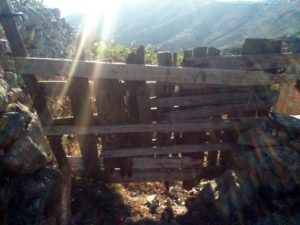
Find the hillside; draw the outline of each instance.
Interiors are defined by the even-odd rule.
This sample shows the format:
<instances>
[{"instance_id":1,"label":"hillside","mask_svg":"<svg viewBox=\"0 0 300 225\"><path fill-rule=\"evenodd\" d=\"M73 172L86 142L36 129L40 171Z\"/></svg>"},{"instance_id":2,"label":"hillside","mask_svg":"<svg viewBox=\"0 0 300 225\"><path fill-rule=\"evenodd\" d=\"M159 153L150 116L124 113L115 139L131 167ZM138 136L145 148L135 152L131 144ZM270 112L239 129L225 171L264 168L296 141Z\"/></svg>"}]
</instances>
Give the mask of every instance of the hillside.
<instances>
[{"instance_id":1,"label":"hillside","mask_svg":"<svg viewBox=\"0 0 300 225\"><path fill-rule=\"evenodd\" d=\"M210 46L223 47L237 45L243 41L245 37L276 37L293 34L299 30L300 26L300 1L285 1L282 3L258 2L218 2L193 0L181 1L173 1L169 0L163 1L154 0L152 1L145 1L128 6L123 6L115 23L114 29L108 38L113 39L122 44L127 45L133 41L140 44L150 43L170 50L205 45ZM74 14L65 18L74 28L78 30L85 15L79 14ZM104 18L94 29L94 33L100 34L102 31Z\"/></svg>"}]
</instances>

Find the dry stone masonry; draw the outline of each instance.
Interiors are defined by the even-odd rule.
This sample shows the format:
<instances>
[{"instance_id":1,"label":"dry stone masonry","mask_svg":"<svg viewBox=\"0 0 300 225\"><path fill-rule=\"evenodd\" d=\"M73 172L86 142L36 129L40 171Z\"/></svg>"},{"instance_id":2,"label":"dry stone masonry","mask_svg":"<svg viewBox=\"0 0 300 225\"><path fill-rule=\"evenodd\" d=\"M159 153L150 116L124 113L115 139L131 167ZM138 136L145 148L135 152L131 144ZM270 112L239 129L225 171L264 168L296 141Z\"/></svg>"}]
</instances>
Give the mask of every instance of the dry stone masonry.
<instances>
[{"instance_id":1,"label":"dry stone masonry","mask_svg":"<svg viewBox=\"0 0 300 225\"><path fill-rule=\"evenodd\" d=\"M56 207L54 202L49 208L48 204L56 198L53 196L59 186L60 178L60 174L53 155L44 135L36 113L32 108L26 93L22 88L22 83L18 75L11 72L4 72L1 67L0 78L0 210L1 224L10 224L14 225L27 224L49 224L45 222L50 220L52 207Z\"/></svg>"},{"instance_id":2,"label":"dry stone masonry","mask_svg":"<svg viewBox=\"0 0 300 225\"><path fill-rule=\"evenodd\" d=\"M54 9L44 8L38 9L28 6L18 6L13 10L16 12L22 12L23 16L19 17L17 20L22 38L30 56L40 57L59 58L68 58L72 56L74 50L73 45L75 38L75 34L73 30L69 24L64 20L66 19L61 18L59 9Z\"/></svg>"}]
</instances>

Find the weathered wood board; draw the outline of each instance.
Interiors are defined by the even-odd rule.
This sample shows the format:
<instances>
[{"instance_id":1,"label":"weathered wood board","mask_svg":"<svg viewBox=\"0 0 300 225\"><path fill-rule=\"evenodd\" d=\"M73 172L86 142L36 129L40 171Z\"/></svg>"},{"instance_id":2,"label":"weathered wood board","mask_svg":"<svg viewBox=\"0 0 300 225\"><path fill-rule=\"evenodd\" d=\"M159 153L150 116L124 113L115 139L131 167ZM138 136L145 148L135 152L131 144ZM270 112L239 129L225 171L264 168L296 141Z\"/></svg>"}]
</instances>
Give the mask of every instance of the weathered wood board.
<instances>
[{"instance_id":1,"label":"weathered wood board","mask_svg":"<svg viewBox=\"0 0 300 225\"><path fill-rule=\"evenodd\" d=\"M37 74L47 76L67 76L93 78L100 78L126 80L155 81L171 83L202 84L227 85L232 86L244 86L267 85L284 82L290 80L294 80L298 77L294 75L276 74L267 73L260 71L228 70L222 69L207 69L178 67L156 66L129 64L124 64L84 61L75 61L64 59L31 58L30 58L18 57L15 59L16 63L16 72L23 74Z\"/></svg>"}]
</instances>

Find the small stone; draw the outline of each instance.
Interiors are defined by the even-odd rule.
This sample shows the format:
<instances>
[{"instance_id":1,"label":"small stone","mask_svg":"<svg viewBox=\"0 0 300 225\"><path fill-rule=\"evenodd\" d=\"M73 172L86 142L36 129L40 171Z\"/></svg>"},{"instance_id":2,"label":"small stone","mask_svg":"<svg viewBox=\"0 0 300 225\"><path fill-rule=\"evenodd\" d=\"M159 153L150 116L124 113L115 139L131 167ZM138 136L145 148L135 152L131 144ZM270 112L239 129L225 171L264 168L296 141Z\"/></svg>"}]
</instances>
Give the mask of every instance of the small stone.
<instances>
[{"instance_id":1,"label":"small stone","mask_svg":"<svg viewBox=\"0 0 300 225\"><path fill-rule=\"evenodd\" d=\"M150 195L146 197L147 202L146 204L149 209L151 214L157 213L156 212L156 211L159 206L159 202L157 198L156 199L156 195Z\"/></svg>"},{"instance_id":2,"label":"small stone","mask_svg":"<svg viewBox=\"0 0 300 225\"><path fill-rule=\"evenodd\" d=\"M177 196L177 191L175 187L173 186L172 185L169 189L169 193L174 196Z\"/></svg>"}]
</instances>

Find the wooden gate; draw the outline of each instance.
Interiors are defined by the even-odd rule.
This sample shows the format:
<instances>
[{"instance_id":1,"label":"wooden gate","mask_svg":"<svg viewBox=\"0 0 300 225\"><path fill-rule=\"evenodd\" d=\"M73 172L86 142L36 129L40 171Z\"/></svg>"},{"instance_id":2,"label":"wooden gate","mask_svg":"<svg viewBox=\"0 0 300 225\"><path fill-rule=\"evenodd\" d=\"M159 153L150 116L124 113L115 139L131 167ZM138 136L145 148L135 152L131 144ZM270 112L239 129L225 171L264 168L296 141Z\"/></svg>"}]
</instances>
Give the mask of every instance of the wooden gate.
<instances>
[{"instance_id":1,"label":"wooden gate","mask_svg":"<svg viewBox=\"0 0 300 225\"><path fill-rule=\"evenodd\" d=\"M158 53L158 66L144 66L144 47L139 47L136 52L129 54L125 64L59 59L33 58L26 57L26 52L12 18L2 22L15 56L16 72L22 74L51 146L61 168L72 168L73 174L96 178L111 182L130 182L183 180L187 186L202 178L214 178L232 166L231 157L240 147L236 141L238 135L255 123L266 120L270 108L276 100L277 92L271 90L281 84L296 81L296 76L269 72L284 64L297 70L297 63L290 59L299 60L299 56L291 55L269 55L222 57L215 50L208 51L203 48L196 48L191 51L186 51L181 67L176 67L176 55L166 52ZM63 96L70 98L72 116L67 118L54 118L47 106L47 96ZM62 144L63 135L76 135L82 157L67 157ZM48 81L39 81L36 75L42 75ZM56 76L65 77L64 81L55 81Z\"/></svg>"},{"instance_id":2,"label":"wooden gate","mask_svg":"<svg viewBox=\"0 0 300 225\"><path fill-rule=\"evenodd\" d=\"M266 120L270 108L276 100L279 91L271 91L282 82L295 81L295 76L279 74L272 74L262 71L257 71L254 67L250 70L236 70L222 69L221 65L209 69L181 67L173 67L172 54L164 52L158 54L158 66L143 66L144 50L141 46L136 52L129 55L125 64L48 59L26 58L16 58L16 66L18 71L24 74L35 74L44 75L48 81L38 81L38 94L35 101L39 102L41 96L59 96L63 93L70 98L73 116L66 118L53 118L52 122L45 126L45 133L50 139L54 137L60 138L64 135L77 135L82 157L67 157L74 174L99 178L111 182L173 181L182 180L189 184L200 179L216 177L232 166L231 155L240 148L236 141L237 135L257 122ZM184 66L203 60L227 60L226 57L190 57L186 56L183 61ZM67 76L67 81L49 81L54 76ZM236 57L235 61L245 62L245 57ZM90 102L95 102L94 107ZM96 107L96 112L91 109Z\"/></svg>"}]
</instances>

